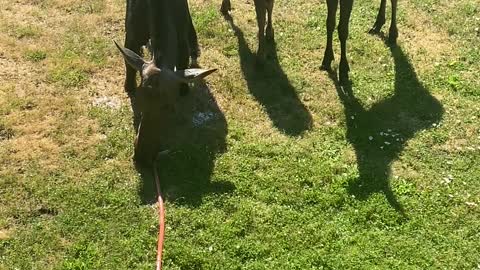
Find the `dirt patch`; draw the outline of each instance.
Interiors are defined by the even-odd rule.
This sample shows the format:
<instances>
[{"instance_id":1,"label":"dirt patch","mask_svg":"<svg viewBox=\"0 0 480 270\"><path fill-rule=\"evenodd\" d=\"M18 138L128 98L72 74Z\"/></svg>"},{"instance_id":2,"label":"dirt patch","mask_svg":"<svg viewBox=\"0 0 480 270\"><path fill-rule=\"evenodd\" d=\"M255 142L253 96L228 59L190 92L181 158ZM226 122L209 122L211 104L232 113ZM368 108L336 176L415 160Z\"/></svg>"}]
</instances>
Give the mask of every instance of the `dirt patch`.
<instances>
[{"instance_id":1,"label":"dirt patch","mask_svg":"<svg viewBox=\"0 0 480 270\"><path fill-rule=\"evenodd\" d=\"M11 232L7 230L1 230L0 228L0 241L4 240L8 240L10 238Z\"/></svg>"},{"instance_id":2,"label":"dirt patch","mask_svg":"<svg viewBox=\"0 0 480 270\"><path fill-rule=\"evenodd\" d=\"M445 58L449 59L455 57L454 43L449 37L448 33L441 29L437 29L431 22L429 17L421 11L412 8L407 12L405 12L406 25L400 27L400 39L405 47L407 48L410 55L415 55L415 67L420 71L429 71L433 69L437 63L441 62Z\"/></svg>"}]
</instances>

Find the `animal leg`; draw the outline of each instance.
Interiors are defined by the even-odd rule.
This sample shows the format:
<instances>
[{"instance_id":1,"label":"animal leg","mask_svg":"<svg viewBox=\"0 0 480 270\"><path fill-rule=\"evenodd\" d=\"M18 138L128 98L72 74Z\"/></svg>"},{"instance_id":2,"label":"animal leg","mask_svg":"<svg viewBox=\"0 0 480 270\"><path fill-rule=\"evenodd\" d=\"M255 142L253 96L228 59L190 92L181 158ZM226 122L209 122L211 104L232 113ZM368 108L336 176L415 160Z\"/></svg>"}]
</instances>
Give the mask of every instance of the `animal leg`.
<instances>
[{"instance_id":1,"label":"animal leg","mask_svg":"<svg viewBox=\"0 0 480 270\"><path fill-rule=\"evenodd\" d=\"M337 10L338 6L338 0L326 0L327 4L328 12L326 23L327 33L327 41L322 64L320 69L330 71L331 69L331 63L334 59L333 44L333 33L335 29L336 15Z\"/></svg>"},{"instance_id":2,"label":"animal leg","mask_svg":"<svg viewBox=\"0 0 480 270\"><path fill-rule=\"evenodd\" d=\"M388 40L389 44L394 45L395 45L398 37L398 32L396 19L397 9L397 0L391 0L392 8L392 14L391 23L389 31L389 36Z\"/></svg>"},{"instance_id":3,"label":"animal leg","mask_svg":"<svg viewBox=\"0 0 480 270\"><path fill-rule=\"evenodd\" d=\"M270 41L273 41L274 39L274 31L272 23L272 15L274 3L274 0L266 0L267 4L266 6L268 15L268 18L266 30L266 39Z\"/></svg>"},{"instance_id":4,"label":"animal leg","mask_svg":"<svg viewBox=\"0 0 480 270\"><path fill-rule=\"evenodd\" d=\"M199 67L198 62L197 60L200 55L200 48L199 46L197 34L193 24L193 22L189 11L188 14L189 21L188 30L188 44L191 60L191 67Z\"/></svg>"},{"instance_id":5,"label":"animal leg","mask_svg":"<svg viewBox=\"0 0 480 270\"><path fill-rule=\"evenodd\" d=\"M369 33L372 34L376 34L380 33L381 29L385 23L386 19L385 18L386 4L386 0L381 0L381 2L377 17L375 22L373 26L370 30Z\"/></svg>"},{"instance_id":6,"label":"animal leg","mask_svg":"<svg viewBox=\"0 0 480 270\"><path fill-rule=\"evenodd\" d=\"M180 35L179 38L178 47L177 64L176 66L177 70L183 70L188 68L189 60L189 48L188 44L190 40L188 35ZM180 86L180 96L185 96L189 93L189 88L188 84L184 83L183 82Z\"/></svg>"},{"instance_id":7,"label":"animal leg","mask_svg":"<svg viewBox=\"0 0 480 270\"><path fill-rule=\"evenodd\" d=\"M125 47L131 50L137 54L141 56L141 46L145 44L148 39L147 32L142 29L146 23L145 19L137 15L142 13L142 6L134 5L129 0L127 3L127 14L125 22ZM127 93L133 93L137 86L136 81L136 71L125 61L126 71L126 78L124 88Z\"/></svg>"},{"instance_id":8,"label":"animal leg","mask_svg":"<svg viewBox=\"0 0 480 270\"><path fill-rule=\"evenodd\" d=\"M338 32L341 45L341 56L339 70L339 75L340 83L344 84L349 82L349 78L348 74L350 69L347 58L347 41L349 33L349 22L352 9L353 5L353 0L340 0L340 20L338 28Z\"/></svg>"},{"instance_id":9,"label":"animal leg","mask_svg":"<svg viewBox=\"0 0 480 270\"><path fill-rule=\"evenodd\" d=\"M258 26L258 42L257 59L261 64L265 58L265 34L266 12L266 5L265 0L255 0L255 5L257 22Z\"/></svg>"},{"instance_id":10,"label":"animal leg","mask_svg":"<svg viewBox=\"0 0 480 270\"><path fill-rule=\"evenodd\" d=\"M126 77L125 81L124 88L127 93L133 93L137 87L136 78L137 71L134 69L125 61L126 73ZM129 36L127 31L127 35L125 43L125 47L131 50L136 53L136 54L141 55L141 45Z\"/></svg>"},{"instance_id":11,"label":"animal leg","mask_svg":"<svg viewBox=\"0 0 480 270\"><path fill-rule=\"evenodd\" d=\"M220 10L223 15L228 15L228 13L231 9L231 5L230 0L223 0L222 3L221 8Z\"/></svg>"}]
</instances>

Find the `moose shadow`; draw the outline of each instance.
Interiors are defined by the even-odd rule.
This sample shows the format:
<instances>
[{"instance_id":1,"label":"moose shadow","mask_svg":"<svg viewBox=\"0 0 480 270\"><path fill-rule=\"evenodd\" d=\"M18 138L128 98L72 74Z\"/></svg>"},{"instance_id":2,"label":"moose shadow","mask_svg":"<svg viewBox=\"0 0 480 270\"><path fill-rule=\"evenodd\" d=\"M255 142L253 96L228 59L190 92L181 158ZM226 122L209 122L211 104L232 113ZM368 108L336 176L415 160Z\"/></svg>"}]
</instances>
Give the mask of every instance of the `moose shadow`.
<instances>
[{"instance_id":1,"label":"moose shadow","mask_svg":"<svg viewBox=\"0 0 480 270\"><path fill-rule=\"evenodd\" d=\"M169 150L168 154L160 155L156 163L163 194L167 200L173 201L177 204L184 204L194 206L201 204L203 196L208 193L228 193L233 191L235 187L231 182L223 181L210 182L213 171L216 157L226 151L227 122L215 99L207 86L202 82L192 87L187 96L179 97L175 112L167 116L169 129L166 133L168 138L165 142ZM156 202L156 193L155 182L152 168L142 168L136 167L142 178L139 194L144 204L150 204ZM134 107L135 102L131 102Z\"/></svg>"},{"instance_id":2,"label":"moose shadow","mask_svg":"<svg viewBox=\"0 0 480 270\"><path fill-rule=\"evenodd\" d=\"M244 36L243 32L235 25L232 17L228 15L224 17L231 27L238 41L238 50L240 58L241 69L244 75L249 91L258 102L263 105L276 128L285 134L291 136L300 136L303 132L311 129L312 125L312 117L307 109L302 103L296 93L287 76L282 69L279 62L277 54L275 41L267 42L265 47L268 57L265 62L258 62L256 54L250 50Z\"/></svg>"},{"instance_id":3,"label":"moose shadow","mask_svg":"<svg viewBox=\"0 0 480 270\"><path fill-rule=\"evenodd\" d=\"M335 83L338 95L344 107L347 129L346 137L355 150L359 174L358 178L350 182L348 186L348 192L360 200L368 198L372 193L383 193L390 205L401 214L405 215L404 209L392 190L389 180L391 176L391 163L397 159L410 139L414 137L417 132L431 128L432 124L441 120L444 110L439 101L432 96L419 80L413 67L408 58L400 47L390 47L391 53L393 57L395 66L395 74L394 95L389 97L374 104L367 109L363 106L360 100L355 97L350 86L340 87L335 73L330 74Z\"/></svg>"}]
</instances>

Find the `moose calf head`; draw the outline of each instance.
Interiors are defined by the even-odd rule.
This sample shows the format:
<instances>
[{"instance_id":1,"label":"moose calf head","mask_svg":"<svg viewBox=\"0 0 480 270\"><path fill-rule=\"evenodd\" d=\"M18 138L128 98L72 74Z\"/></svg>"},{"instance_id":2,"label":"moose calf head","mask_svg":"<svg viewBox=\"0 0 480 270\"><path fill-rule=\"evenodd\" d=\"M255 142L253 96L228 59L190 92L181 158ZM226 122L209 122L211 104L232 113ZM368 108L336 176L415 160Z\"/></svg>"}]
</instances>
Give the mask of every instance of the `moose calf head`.
<instances>
[{"instance_id":1,"label":"moose calf head","mask_svg":"<svg viewBox=\"0 0 480 270\"><path fill-rule=\"evenodd\" d=\"M134 159L137 165L151 166L158 152L165 150L168 146L164 144L165 136L175 136L167 131L172 123L167 120L175 111L176 104L179 98L180 85L202 79L217 70L215 69L192 69L178 70L174 71L167 68L157 67L154 60L146 61L140 56L134 52L126 48L122 48L115 42L116 45L122 54L125 60L131 67L140 72L141 76L141 84L135 91L135 101L137 108L133 109L140 112L141 118L135 141L135 148Z\"/></svg>"}]
</instances>

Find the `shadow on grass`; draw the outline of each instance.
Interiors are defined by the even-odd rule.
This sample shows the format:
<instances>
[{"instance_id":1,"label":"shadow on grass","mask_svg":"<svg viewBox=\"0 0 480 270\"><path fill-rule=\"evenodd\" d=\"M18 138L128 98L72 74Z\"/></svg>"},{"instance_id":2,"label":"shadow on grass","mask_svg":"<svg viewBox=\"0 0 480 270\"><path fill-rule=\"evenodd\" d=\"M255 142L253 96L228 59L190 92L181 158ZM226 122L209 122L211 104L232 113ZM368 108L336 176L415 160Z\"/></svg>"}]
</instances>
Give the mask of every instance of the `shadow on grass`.
<instances>
[{"instance_id":1,"label":"shadow on grass","mask_svg":"<svg viewBox=\"0 0 480 270\"><path fill-rule=\"evenodd\" d=\"M226 150L227 123L225 117L207 86L203 83L197 83L185 97L179 97L176 115L167 120L169 129L163 137L168 138L164 144L170 152L158 159L156 165L158 169L162 191L166 199L182 205L198 206L202 201L204 195L210 193L231 193L235 188L233 184L225 181L221 182L217 181L211 183L211 176L213 172L216 157ZM156 191L152 168L137 168L142 177L142 181L139 193L144 204L150 204L156 202Z\"/></svg>"},{"instance_id":2,"label":"shadow on grass","mask_svg":"<svg viewBox=\"0 0 480 270\"><path fill-rule=\"evenodd\" d=\"M233 29L234 33L238 40L238 46L241 68L249 90L255 98L266 110L275 127L286 135L293 136L300 136L303 132L311 129L312 125L312 117L307 109L302 103L296 93L288 78L282 69L278 60L276 45L274 41L270 42L266 42L267 60L260 64L256 63L257 58L255 53L250 50L246 41L243 33L234 23L232 17L228 15L224 17Z\"/></svg>"},{"instance_id":3,"label":"shadow on grass","mask_svg":"<svg viewBox=\"0 0 480 270\"><path fill-rule=\"evenodd\" d=\"M391 163L398 158L409 140L414 137L417 132L431 128L433 123L440 121L444 111L442 106L420 82L413 67L408 58L400 47L390 47L395 66L395 87L393 95L372 105L370 109L365 109L361 102L354 95L350 86L340 87L335 73L330 74L335 83L338 94L344 107L347 127L347 139L354 148L357 159L359 174L358 178L349 183L348 192L362 200L377 192L383 193L391 206L405 216L405 211L393 192L389 180L391 176Z\"/></svg>"}]
</instances>

